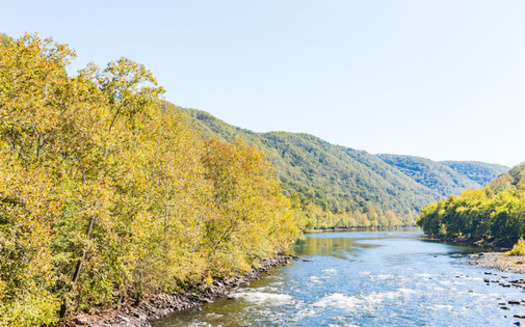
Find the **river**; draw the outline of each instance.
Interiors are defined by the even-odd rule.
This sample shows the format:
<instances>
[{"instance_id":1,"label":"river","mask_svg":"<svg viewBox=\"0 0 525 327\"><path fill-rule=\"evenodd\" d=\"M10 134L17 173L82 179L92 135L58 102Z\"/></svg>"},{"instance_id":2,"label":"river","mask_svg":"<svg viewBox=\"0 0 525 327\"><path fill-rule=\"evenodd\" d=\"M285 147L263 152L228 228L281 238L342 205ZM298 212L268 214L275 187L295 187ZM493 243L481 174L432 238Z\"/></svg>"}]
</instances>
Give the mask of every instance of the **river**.
<instances>
[{"instance_id":1,"label":"river","mask_svg":"<svg viewBox=\"0 0 525 327\"><path fill-rule=\"evenodd\" d=\"M522 289L511 287L503 287L495 283L486 283L484 279L499 280L519 279L523 276L472 266L465 263L469 254L480 252L480 248L453 245L427 241L421 232L412 230L379 232L350 232L309 234L290 249L291 253L309 261L296 261L287 266L273 269L259 280L232 292L231 299L221 298L212 303L204 305L202 310L189 310L178 312L154 323L155 327L204 326L468 326L510 326L525 319L514 318L514 314L525 315L525 306L507 304L511 300L525 300L525 295Z\"/></svg>"}]
</instances>

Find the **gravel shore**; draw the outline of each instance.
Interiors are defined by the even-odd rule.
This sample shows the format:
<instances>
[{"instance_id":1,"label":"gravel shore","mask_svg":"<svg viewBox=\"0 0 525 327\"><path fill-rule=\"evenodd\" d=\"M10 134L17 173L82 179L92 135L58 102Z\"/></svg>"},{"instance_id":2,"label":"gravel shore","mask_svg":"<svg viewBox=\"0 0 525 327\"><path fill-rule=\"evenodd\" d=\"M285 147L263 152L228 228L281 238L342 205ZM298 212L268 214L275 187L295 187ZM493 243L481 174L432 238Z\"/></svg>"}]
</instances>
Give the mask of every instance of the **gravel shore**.
<instances>
[{"instance_id":1,"label":"gravel shore","mask_svg":"<svg viewBox=\"0 0 525 327\"><path fill-rule=\"evenodd\" d=\"M479 266L487 268L494 268L506 272L516 273L521 274L525 274L525 257L521 256L510 256L506 255L502 252L490 252L488 253L481 253L471 256L468 262L470 264Z\"/></svg>"}]
</instances>

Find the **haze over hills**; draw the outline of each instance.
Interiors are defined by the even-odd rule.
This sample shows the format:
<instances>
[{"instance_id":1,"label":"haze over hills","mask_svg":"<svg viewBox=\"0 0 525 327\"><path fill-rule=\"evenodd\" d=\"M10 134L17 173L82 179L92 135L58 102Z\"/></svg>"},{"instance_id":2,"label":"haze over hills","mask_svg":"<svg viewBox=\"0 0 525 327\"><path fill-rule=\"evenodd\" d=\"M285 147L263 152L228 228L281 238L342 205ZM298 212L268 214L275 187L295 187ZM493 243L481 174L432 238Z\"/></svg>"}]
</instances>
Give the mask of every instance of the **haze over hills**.
<instances>
[{"instance_id":1,"label":"haze over hills","mask_svg":"<svg viewBox=\"0 0 525 327\"><path fill-rule=\"evenodd\" d=\"M414 220L422 206L453 194L458 194L468 188L481 188L479 181L491 180L495 176L510 169L503 166L472 162L451 162L441 163L422 158L394 155L374 155L367 152L331 144L313 135L279 132L257 133L230 125L204 111L182 108L166 103L167 107L172 107L187 114L195 129L207 136L214 136L231 143L239 140L254 145L266 154L267 158L275 165L284 193L290 196L293 205L298 211L305 228L340 227L407 224Z\"/></svg>"}]
</instances>

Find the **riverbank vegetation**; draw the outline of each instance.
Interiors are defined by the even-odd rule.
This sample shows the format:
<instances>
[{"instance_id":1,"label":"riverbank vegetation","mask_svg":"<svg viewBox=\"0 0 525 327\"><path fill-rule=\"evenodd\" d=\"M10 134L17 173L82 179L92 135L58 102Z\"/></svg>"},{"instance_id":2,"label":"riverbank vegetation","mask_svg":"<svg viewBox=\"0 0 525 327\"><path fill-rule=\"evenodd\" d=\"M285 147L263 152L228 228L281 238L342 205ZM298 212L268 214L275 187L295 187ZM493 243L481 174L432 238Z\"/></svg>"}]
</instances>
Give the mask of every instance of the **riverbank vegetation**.
<instances>
[{"instance_id":1,"label":"riverbank vegetation","mask_svg":"<svg viewBox=\"0 0 525 327\"><path fill-rule=\"evenodd\" d=\"M103 69L91 64L74 76L69 76L65 69L76 54L66 46L34 35L25 35L17 41L2 36L0 51L0 325L17 326L34 326L55 323L61 318L92 306L116 303L127 297L141 297L162 292L176 292L190 285L210 283L213 278L235 275L248 270L263 259L286 248L298 231L293 219L289 201L282 193L271 166L261 152L240 142L228 144L213 138L203 138L193 131L181 113L161 107L160 98L164 91L145 67L125 58L110 63Z\"/></svg>"},{"instance_id":2,"label":"riverbank vegetation","mask_svg":"<svg viewBox=\"0 0 525 327\"><path fill-rule=\"evenodd\" d=\"M445 200L425 206L421 211L417 223L427 234L448 237L458 237L471 238L477 240L485 240L512 244L525 235L525 164L522 164L499 176L490 182L489 185L479 190L467 190L459 196L452 196Z\"/></svg>"}]
</instances>

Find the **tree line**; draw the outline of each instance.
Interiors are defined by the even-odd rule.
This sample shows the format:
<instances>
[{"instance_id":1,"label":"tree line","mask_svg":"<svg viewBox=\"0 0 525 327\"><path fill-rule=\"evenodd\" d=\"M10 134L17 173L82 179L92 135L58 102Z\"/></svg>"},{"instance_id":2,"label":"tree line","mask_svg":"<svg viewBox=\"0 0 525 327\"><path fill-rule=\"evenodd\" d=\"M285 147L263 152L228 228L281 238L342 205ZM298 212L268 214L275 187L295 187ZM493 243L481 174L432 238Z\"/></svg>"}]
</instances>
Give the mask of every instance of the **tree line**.
<instances>
[{"instance_id":1,"label":"tree line","mask_svg":"<svg viewBox=\"0 0 525 327\"><path fill-rule=\"evenodd\" d=\"M525 236L525 164L522 164L499 176L482 189L478 190L467 190L459 196L452 196L445 200L425 206L421 211L417 223L427 234L450 237L465 237L480 240L486 240L510 243L515 243L520 238Z\"/></svg>"},{"instance_id":2,"label":"tree line","mask_svg":"<svg viewBox=\"0 0 525 327\"><path fill-rule=\"evenodd\" d=\"M71 77L65 69L75 57L75 52L65 45L29 33L17 40L2 37L0 48L0 325L31 326L56 323L61 317L92 306L116 302L125 297L141 297L161 292L177 292L190 285L206 285L216 278L237 274L258 265L260 260L285 249L298 232L288 200L282 193L272 167L261 152L240 142L227 144L215 138L203 138L192 129L183 115L162 105L160 100L164 90L144 66L123 57L101 69L92 63Z\"/></svg>"}]
</instances>

